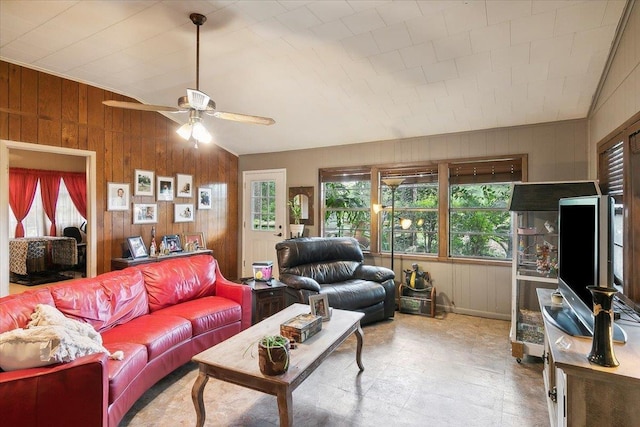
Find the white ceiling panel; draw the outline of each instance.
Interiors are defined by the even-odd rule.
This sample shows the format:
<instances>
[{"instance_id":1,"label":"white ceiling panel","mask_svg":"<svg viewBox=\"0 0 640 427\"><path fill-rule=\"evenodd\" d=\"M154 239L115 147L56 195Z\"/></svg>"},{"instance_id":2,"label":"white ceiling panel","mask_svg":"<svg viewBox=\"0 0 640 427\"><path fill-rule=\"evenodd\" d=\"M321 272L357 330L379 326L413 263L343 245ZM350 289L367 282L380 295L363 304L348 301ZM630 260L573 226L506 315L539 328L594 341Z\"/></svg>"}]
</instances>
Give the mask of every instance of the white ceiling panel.
<instances>
[{"instance_id":1,"label":"white ceiling panel","mask_svg":"<svg viewBox=\"0 0 640 427\"><path fill-rule=\"evenodd\" d=\"M273 117L276 123L268 128L206 117L205 123L215 135L216 143L236 154L269 152L516 125L537 123L567 118L586 117L626 2L622 0L559 1L541 0L509 1L343 0L319 1L274 0L44 1L0 0L0 59L91 84L149 103L174 106L187 87L195 87L195 28L188 15L195 11L208 17L200 32L200 87L225 111ZM170 115L178 127L188 115Z\"/></svg>"}]
</instances>

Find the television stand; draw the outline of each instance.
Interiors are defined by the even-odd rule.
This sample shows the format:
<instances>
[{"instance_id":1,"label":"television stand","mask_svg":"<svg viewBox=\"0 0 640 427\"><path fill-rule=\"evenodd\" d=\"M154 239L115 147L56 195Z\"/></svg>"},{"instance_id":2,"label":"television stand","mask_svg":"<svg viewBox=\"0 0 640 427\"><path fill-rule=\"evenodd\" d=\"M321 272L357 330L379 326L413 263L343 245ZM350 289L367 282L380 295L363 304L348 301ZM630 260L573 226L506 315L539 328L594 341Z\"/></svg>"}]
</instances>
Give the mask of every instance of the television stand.
<instances>
[{"instance_id":1,"label":"television stand","mask_svg":"<svg viewBox=\"0 0 640 427\"><path fill-rule=\"evenodd\" d=\"M640 420L640 346L640 323L624 321L624 326L627 336L627 344L614 343L614 352L621 365L615 368L607 368L590 363L587 358L592 346L592 339L570 335L555 325L547 315L543 315L545 340L543 357L544 361L543 376L551 426L627 425L634 420ZM540 310L545 311L545 306L552 306L551 299L552 290L538 288L537 293Z\"/></svg>"}]
</instances>

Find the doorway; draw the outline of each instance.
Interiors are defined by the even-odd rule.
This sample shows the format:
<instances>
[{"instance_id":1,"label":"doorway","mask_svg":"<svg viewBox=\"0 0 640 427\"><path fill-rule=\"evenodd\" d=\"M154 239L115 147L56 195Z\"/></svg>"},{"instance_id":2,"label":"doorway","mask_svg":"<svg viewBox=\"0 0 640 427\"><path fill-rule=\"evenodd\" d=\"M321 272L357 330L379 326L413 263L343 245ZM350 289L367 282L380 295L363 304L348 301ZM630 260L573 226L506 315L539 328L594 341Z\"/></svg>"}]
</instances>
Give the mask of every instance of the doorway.
<instances>
[{"instance_id":1,"label":"doorway","mask_svg":"<svg viewBox=\"0 0 640 427\"><path fill-rule=\"evenodd\" d=\"M274 265L274 276L277 276L277 266L275 244L287 238L287 228L285 224L287 208L286 193L285 189L286 183L286 169L274 169L272 170L250 171L243 172L243 212L241 277L249 277L253 275L252 264L258 261L272 261Z\"/></svg>"},{"instance_id":2,"label":"doorway","mask_svg":"<svg viewBox=\"0 0 640 427\"><path fill-rule=\"evenodd\" d=\"M35 158L50 155L75 157L81 159L84 163L84 170L87 176L87 221L86 236L87 240L86 259L86 271L87 277L94 277L97 273L97 238L95 230L96 224L96 153L91 151L5 140L0 140L0 297L4 296L9 294L9 238L11 234L9 228L9 178L10 156L12 150L19 150L31 152Z\"/></svg>"}]
</instances>

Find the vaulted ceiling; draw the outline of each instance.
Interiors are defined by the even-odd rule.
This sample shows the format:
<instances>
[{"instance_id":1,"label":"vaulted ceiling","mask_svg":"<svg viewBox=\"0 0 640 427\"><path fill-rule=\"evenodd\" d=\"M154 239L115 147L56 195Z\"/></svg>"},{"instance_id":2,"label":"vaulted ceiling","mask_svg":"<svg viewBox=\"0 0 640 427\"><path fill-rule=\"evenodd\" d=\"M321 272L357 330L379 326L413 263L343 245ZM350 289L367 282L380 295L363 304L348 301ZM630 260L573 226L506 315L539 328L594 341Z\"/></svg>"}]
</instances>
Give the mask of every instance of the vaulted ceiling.
<instances>
[{"instance_id":1,"label":"vaulted ceiling","mask_svg":"<svg viewBox=\"0 0 640 427\"><path fill-rule=\"evenodd\" d=\"M272 117L277 123L269 127L206 117L205 123L217 144L238 155L401 138L586 117L626 3L621 0L556 1L546 0L516 1L469 0L465 1L368 1L364 0L288 1L61 1L1 1L0 6L0 59L107 89L150 104L174 106L187 88L195 87L196 65L196 28L188 16L196 11L208 17L200 32L200 89L213 98L219 110ZM166 114L179 124L188 120L186 113Z\"/></svg>"}]
</instances>

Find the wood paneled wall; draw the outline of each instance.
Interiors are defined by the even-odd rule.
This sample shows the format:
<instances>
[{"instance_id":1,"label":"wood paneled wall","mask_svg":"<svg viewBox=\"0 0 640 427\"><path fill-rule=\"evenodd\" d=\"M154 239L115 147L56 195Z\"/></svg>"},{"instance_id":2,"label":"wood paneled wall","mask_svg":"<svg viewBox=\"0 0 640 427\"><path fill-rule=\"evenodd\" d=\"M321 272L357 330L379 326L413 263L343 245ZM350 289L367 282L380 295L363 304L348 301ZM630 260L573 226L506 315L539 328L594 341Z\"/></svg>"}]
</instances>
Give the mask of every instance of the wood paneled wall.
<instances>
[{"instance_id":1,"label":"wood paneled wall","mask_svg":"<svg viewBox=\"0 0 640 427\"><path fill-rule=\"evenodd\" d=\"M238 157L217 146L200 144L198 150L175 134L178 124L158 113L126 110L104 106L101 101L108 99L132 101L132 99L101 89L16 65L0 61L0 139L96 151L97 175L97 244L98 274L109 271L111 258L121 256L121 245L128 236L141 235L146 243L150 242L152 224L133 225L132 211L107 211L106 196L108 182L122 182L131 184L132 203L158 203L157 236L197 231L205 232L208 248L212 249L223 273L227 278L237 278L238 226ZM133 196L133 178L135 169L155 171L155 176L174 176L179 173L192 175L194 195L192 199L176 198L174 202L156 201L155 196ZM212 210L195 210L195 221L191 223L173 223L173 203L193 203L197 208L197 187L212 187Z\"/></svg>"}]
</instances>

